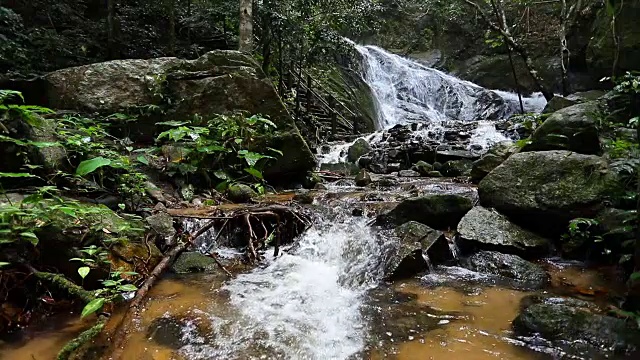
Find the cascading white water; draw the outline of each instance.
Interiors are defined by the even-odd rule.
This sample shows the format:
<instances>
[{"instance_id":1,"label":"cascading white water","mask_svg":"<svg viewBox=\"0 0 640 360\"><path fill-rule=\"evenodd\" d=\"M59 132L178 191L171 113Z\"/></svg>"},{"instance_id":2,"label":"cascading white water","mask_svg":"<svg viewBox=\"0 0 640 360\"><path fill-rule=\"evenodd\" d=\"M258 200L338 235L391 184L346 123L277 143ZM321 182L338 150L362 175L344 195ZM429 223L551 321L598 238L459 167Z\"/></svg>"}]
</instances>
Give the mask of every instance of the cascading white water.
<instances>
[{"instance_id":1,"label":"cascading white water","mask_svg":"<svg viewBox=\"0 0 640 360\"><path fill-rule=\"evenodd\" d=\"M470 82L459 79L432 68L426 67L418 63L386 51L378 47L354 45L363 58L364 66L364 79L372 88L378 107L378 122L379 130L410 122L428 122L434 125L446 120L457 120L466 121L496 119L510 114L513 110L512 104L497 94Z\"/></svg>"},{"instance_id":2,"label":"cascading white water","mask_svg":"<svg viewBox=\"0 0 640 360\"><path fill-rule=\"evenodd\" d=\"M382 267L379 260L381 245L366 223L368 219L350 216L346 208L338 206L327 211L333 212L321 218L300 240L296 248L276 259L269 259L267 265L233 279L223 288L230 293L230 301L238 313L232 322L220 315L210 317L216 330L215 345L189 345L181 350L190 359L275 359L345 359L362 349L365 342L367 325L361 313L361 309L367 290L376 285L382 275Z\"/></svg>"}]
</instances>

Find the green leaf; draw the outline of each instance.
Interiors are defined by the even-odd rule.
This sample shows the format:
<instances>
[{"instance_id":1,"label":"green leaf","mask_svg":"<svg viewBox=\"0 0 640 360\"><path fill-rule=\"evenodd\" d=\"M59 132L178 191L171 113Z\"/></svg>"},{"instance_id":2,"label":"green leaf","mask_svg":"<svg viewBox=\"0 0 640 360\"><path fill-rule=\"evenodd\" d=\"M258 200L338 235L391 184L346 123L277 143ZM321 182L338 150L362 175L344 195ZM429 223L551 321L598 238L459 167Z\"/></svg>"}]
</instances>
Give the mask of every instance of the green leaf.
<instances>
[{"instance_id":1,"label":"green leaf","mask_svg":"<svg viewBox=\"0 0 640 360\"><path fill-rule=\"evenodd\" d=\"M7 266L11 264L7 262L0 262L0 267Z\"/></svg>"},{"instance_id":2,"label":"green leaf","mask_svg":"<svg viewBox=\"0 0 640 360\"><path fill-rule=\"evenodd\" d=\"M147 159L144 155L140 155L137 157L137 161L138 161L143 164L145 165L149 165L149 161Z\"/></svg>"},{"instance_id":3,"label":"green leaf","mask_svg":"<svg viewBox=\"0 0 640 360\"><path fill-rule=\"evenodd\" d=\"M89 274L91 269L88 267L81 267L77 270L78 272L78 273L83 279Z\"/></svg>"},{"instance_id":4,"label":"green leaf","mask_svg":"<svg viewBox=\"0 0 640 360\"><path fill-rule=\"evenodd\" d=\"M213 173L217 178L222 180L226 180L230 179L229 175L225 172L222 170L218 170Z\"/></svg>"},{"instance_id":5,"label":"green leaf","mask_svg":"<svg viewBox=\"0 0 640 360\"><path fill-rule=\"evenodd\" d=\"M640 272L635 272L630 275L630 279L631 281L635 281L640 279Z\"/></svg>"},{"instance_id":6,"label":"green leaf","mask_svg":"<svg viewBox=\"0 0 640 360\"><path fill-rule=\"evenodd\" d=\"M108 287L112 287L117 285L118 283L116 281L110 280L105 280L101 283L103 283L103 286Z\"/></svg>"},{"instance_id":7,"label":"green leaf","mask_svg":"<svg viewBox=\"0 0 640 360\"><path fill-rule=\"evenodd\" d=\"M135 285L131 284L127 284L120 286L118 289L122 291L128 291L126 292L133 291L137 291L138 289Z\"/></svg>"},{"instance_id":8,"label":"green leaf","mask_svg":"<svg viewBox=\"0 0 640 360\"><path fill-rule=\"evenodd\" d=\"M263 173L258 170L252 167L253 168L245 168L244 171L257 178L262 180L263 178Z\"/></svg>"},{"instance_id":9,"label":"green leaf","mask_svg":"<svg viewBox=\"0 0 640 360\"><path fill-rule=\"evenodd\" d=\"M157 122L156 125L160 125L173 126L180 126L185 125L190 123L187 121L166 121L164 122Z\"/></svg>"},{"instance_id":10,"label":"green leaf","mask_svg":"<svg viewBox=\"0 0 640 360\"><path fill-rule=\"evenodd\" d=\"M119 203L118 206L121 210L125 210L126 206L124 203Z\"/></svg>"},{"instance_id":11,"label":"green leaf","mask_svg":"<svg viewBox=\"0 0 640 360\"><path fill-rule=\"evenodd\" d=\"M81 162L76 170L76 175L83 176L91 173L100 167L107 166L111 165L111 160L101 157L97 157L92 159L86 160Z\"/></svg>"},{"instance_id":12,"label":"green leaf","mask_svg":"<svg viewBox=\"0 0 640 360\"><path fill-rule=\"evenodd\" d=\"M220 192L224 192L229 186L229 181L224 181L222 182L215 187L216 191Z\"/></svg>"},{"instance_id":13,"label":"green leaf","mask_svg":"<svg viewBox=\"0 0 640 360\"><path fill-rule=\"evenodd\" d=\"M104 298L96 298L88 303L83 309L81 314L81 318L83 318L98 311L102 308L105 303L106 299Z\"/></svg>"},{"instance_id":14,"label":"green leaf","mask_svg":"<svg viewBox=\"0 0 640 360\"><path fill-rule=\"evenodd\" d=\"M37 176L27 173L8 173L0 172L0 178L4 178L2 177L9 178L36 178Z\"/></svg>"},{"instance_id":15,"label":"green leaf","mask_svg":"<svg viewBox=\"0 0 640 360\"><path fill-rule=\"evenodd\" d=\"M20 236L27 239L29 241L35 246L38 244L39 240L37 236L32 232L24 232L20 233Z\"/></svg>"}]
</instances>

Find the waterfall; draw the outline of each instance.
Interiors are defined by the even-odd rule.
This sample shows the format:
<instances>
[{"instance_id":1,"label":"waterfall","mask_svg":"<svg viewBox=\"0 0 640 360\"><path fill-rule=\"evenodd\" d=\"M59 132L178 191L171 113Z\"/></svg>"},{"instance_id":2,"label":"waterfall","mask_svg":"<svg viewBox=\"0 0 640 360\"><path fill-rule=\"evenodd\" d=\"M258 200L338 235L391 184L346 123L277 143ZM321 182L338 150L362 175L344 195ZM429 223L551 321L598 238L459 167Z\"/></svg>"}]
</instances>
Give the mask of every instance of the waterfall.
<instances>
[{"instance_id":1,"label":"waterfall","mask_svg":"<svg viewBox=\"0 0 640 360\"><path fill-rule=\"evenodd\" d=\"M490 91L470 82L459 79L440 71L388 52L376 46L364 46L353 44L363 60L364 70L363 78L371 88L377 104L378 120L378 129L385 129L400 124L415 122L429 123L433 127L441 126L447 120L471 121L484 120L494 120L506 117L517 111L517 95L506 92ZM526 111L541 111L545 103L538 95L525 99Z\"/></svg>"}]
</instances>

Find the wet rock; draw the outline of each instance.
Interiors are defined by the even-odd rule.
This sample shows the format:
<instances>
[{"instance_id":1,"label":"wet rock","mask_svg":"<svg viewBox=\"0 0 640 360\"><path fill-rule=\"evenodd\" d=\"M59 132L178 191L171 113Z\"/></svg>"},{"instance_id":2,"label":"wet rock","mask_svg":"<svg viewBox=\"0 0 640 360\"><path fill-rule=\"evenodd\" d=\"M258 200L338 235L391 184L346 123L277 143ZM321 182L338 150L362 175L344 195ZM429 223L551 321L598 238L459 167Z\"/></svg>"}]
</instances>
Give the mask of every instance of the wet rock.
<instances>
[{"instance_id":1,"label":"wet rock","mask_svg":"<svg viewBox=\"0 0 640 360\"><path fill-rule=\"evenodd\" d=\"M398 185L398 180L396 177L390 176L383 176L377 181L377 185L381 187L392 187Z\"/></svg>"},{"instance_id":2,"label":"wet rock","mask_svg":"<svg viewBox=\"0 0 640 360\"><path fill-rule=\"evenodd\" d=\"M568 150L586 154L597 154L601 152L601 148L595 118L595 114L598 108L595 101L571 106L558 111L549 116L534 133L531 138L531 142L522 149L522 151Z\"/></svg>"},{"instance_id":3,"label":"wet rock","mask_svg":"<svg viewBox=\"0 0 640 360\"><path fill-rule=\"evenodd\" d=\"M579 217L593 218L603 206L603 202L611 191L613 177L609 172L606 161L600 157L565 151L546 151L542 152L529 152L514 154L488 174L479 184L478 189L481 204L485 207L497 209L519 225L540 230L551 235L558 235L566 231L566 226L571 219Z\"/></svg>"},{"instance_id":4,"label":"wet rock","mask_svg":"<svg viewBox=\"0 0 640 360\"><path fill-rule=\"evenodd\" d=\"M311 189L315 188L315 186L322 183L323 181L322 177L318 174L313 172L309 172L305 177L303 181L303 187L307 189Z\"/></svg>"},{"instance_id":5,"label":"wet rock","mask_svg":"<svg viewBox=\"0 0 640 360\"><path fill-rule=\"evenodd\" d=\"M433 163L433 170L436 171L441 171L443 166L441 162L437 162L437 161Z\"/></svg>"},{"instance_id":6,"label":"wet rock","mask_svg":"<svg viewBox=\"0 0 640 360\"><path fill-rule=\"evenodd\" d=\"M442 150L436 152L436 157L438 162L444 163L448 161L457 160L467 160L474 161L478 159L480 155L464 150Z\"/></svg>"},{"instance_id":7,"label":"wet rock","mask_svg":"<svg viewBox=\"0 0 640 360\"><path fill-rule=\"evenodd\" d=\"M450 194L446 195L440 194L426 196L408 199L403 201L397 205L397 207L387 214L380 216L378 220L380 223L391 222L395 224L402 224L409 221L416 221L437 229L445 230L451 228L455 228L460 220L473 206L471 199L463 196Z\"/></svg>"},{"instance_id":8,"label":"wet rock","mask_svg":"<svg viewBox=\"0 0 640 360\"><path fill-rule=\"evenodd\" d=\"M362 169L355 178L355 182L356 186L358 186L363 187L368 185L372 182L371 177L367 171L363 169Z\"/></svg>"},{"instance_id":9,"label":"wet rock","mask_svg":"<svg viewBox=\"0 0 640 360\"><path fill-rule=\"evenodd\" d=\"M438 171L431 171L429 172L428 172L426 176L429 177L442 177L443 175Z\"/></svg>"},{"instance_id":10,"label":"wet rock","mask_svg":"<svg viewBox=\"0 0 640 360\"><path fill-rule=\"evenodd\" d=\"M191 184L187 184L180 187L180 194L184 200L189 202L189 201L193 200L193 199L195 195L195 189L193 185Z\"/></svg>"},{"instance_id":11,"label":"wet rock","mask_svg":"<svg viewBox=\"0 0 640 360\"><path fill-rule=\"evenodd\" d=\"M160 317L162 318L155 319L149 326L147 330L147 338L160 345L173 349L178 349L188 344L188 342L182 337L182 329L184 325L181 321L172 317Z\"/></svg>"},{"instance_id":12,"label":"wet rock","mask_svg":"<svg viewBox=\"0 0 640 360\"><path fill-rule=\"evenodd\" d=\"M154 231L159 235L166 237L170 237L174 235L176 231L173 225L173 218L168 213L164 212L160 212L150 216L145 219L145 220Z\"/></svg>"},{"instance_id":13,"label":"wet rock","mask_svg":"<svg viewBox=\"0 0 640 360\"><path fill-rule=\"evenodd\" d=\"M315 193L308 191L303 191L293 196L293 200L303 204L312 204L315 198Z\"/></svg>"},{"instance_id":14,"label":"wet rock","mask_svg":"<svg viewBox=\"0 0 640 360\"><path fill-rule=\"evenodd\" d=\"M520 285L530 288L543 288L549 281L549 276L542 267L533 263L527 261L516 255L504 254L493 251L481 251L466 259L466 265L469 269L480 272L495 275L516 281Z\"/></svg>"},{"instance_id":15,"label":"wet rock","mask_svg":"<svg viewBox=\"0 0 640 360\"><path fill-rule=\"evenodd\" d=\"M372 149L370 144L364 139L360 138L355 141L355 143L348 148L347 157L348 161L353 162L353 163L357 162L360 157L369 153Z\"/></svg>"},{"instance_id":16,"label":"wet rock","mask_svg":"<svg viewBox=\"0 0 640 360\"><path fill-rule=\"evenodd\" d=\"M355 216L359 217L364 215L364 210L361 208L356 208L352 210L352 216Z\"/></svg>"},{"instance_id":17,"label":"wet rock","mask_svg":"<svg viewBox=\"0 0 640 360\"><path fill-rule=\"evenodd\" d=\"M214 259L199 252L183 252L176 260L170 269L175 273L179 274L196 273L215 273L217 270L217 266Z\"/></svg>"},{"instance_id":18,"label":"wet rock","mask_svg":"<svg viewBox=\"0 0 640 360\"><path fill-rule=\"evenodd\" d=\"M424 161L418 161L413 167L413 169L419 173L420 175L427 176L429 172L433 171L433 166Z\"/></svg>"},{"instance_id":19,"label":"wet rock","mask_svg":"<svg viewBox=\"0 0 640 360\"><path fill-rule=\"evenodd\" d=\"M160 203L166 203L167 201L163 193L163 191L152 182L150 181L146 181L145 184L145 190L148 195L155 200Z\"/></svg>"},{"instance_id":20,"label":"wet rock","mask_svg":"<svg viewBox=\"0 0 640 360\"><path fill-rule=\"evenodd\" d=\"M358 165L350 163L341 163L331 164L323 163L320 168L321 170L334 172L346 176L350 176L355 175L359 172L360 168Z\"/></svg>"},{"instance_id":21,"label":"wet rock","mask_svg":"<svg viewBox=\"0 0 640 360\"><path fill-rule=\"evenodd\" d=\"M595 313L570 302L544 302L528 306L513 320L513 329L517 335L525 336L524 341L536 341L529 335L536 334L550 341L552 346L561 349L569 355L577 356L579 358L605 358L617 355L628 355L637 354L637 350L640 343L640 331L633 325L625 320Z\"/></svg>"},{"instance_id":22,"label":"wet rock","mask_svg":"<svg viewBox=\"0 0 640 360\"><path fill-rule=\"evenodd\" d=\"M232 201L238 203L248 202L250 200L258 196L258 195L249 185L237 183L229 186L227 190L227 198Z\"/></svg>"},{"instance_id":23,"label":"wet rock","mask_svg":"<svg viewBox=\"0 0 640 360\"><path fill-rule=\"evenodd\" d=\"M421 174L416 171L410 170L402 170L397 174L401 177L419 177L420 175Z\"/></svg>"},{"instance_id":24,"label":"wet rock","mask_svg":"<svg viewBox=\"0 0 640 360\"><path fill-rule=\"evenodd\" d=\"M454 160L448 161L444 163L440 172L445 176L453 177L462 176L468 176L472 170L473 164L472 160L463 159L461 160Z\"/></svg>"},{"instance_id":25,"label":"wet rock","mask_svg":"<svg viewBox=\"0 0 640 360\"><path fill-rule=\"evenodd\" d=\"M326 190L328 189L326 185L322 183L317 183L314 187L315 190Z\"/></svg>"},{"instance_id":26,"label":"wet rock","mask_svg":"<svg viewBox=\"0 0 640 360\"><path fill-rule=\"evenodd\" d=\"M490 172L505 160L493 154L487 154L479 159L472 163L472 169L470 173L471 179L474 183L478 183L481 180Z\"/></svg>"},{"instance_id":27,"label":"wet rock","mask_svg":"<svg viewBox=\"0 0 640 360\"><path fill-rule=\"evenodd\" d=\"M577 104L578 102L559 95L555 95L550 101L548 101L543 110L542 113L546 114L555 112L570 106Z\"/></svg>"},{"instance_id":28,"label":"wet rock","mask_svg":"<svg viewBox=\"0 0 640 360\"><path fill-rule=\"evenodd\" d=\"M423 224L414 221L410 221L396 228L395 233L399 240L397 246L392 252L389 263L389 278L394 279L406 278L428 270L432 266L448 263L454 260L446 238L443 232L431 228Z\"/></svg>"},{"instance_id":29,"label":"wet rock","mask_svg":"<svg viewBox=\"0 0 640 360\"><path fill-rule=\"evenodd\" d=\"M458 245L466 251L478 249L487 250L496 250L513 254L519 254L527 257L538 256L546 254L549 250L550 245L548 240L521 227L512 223L503 215L491 210L480 206L476 206L467 213L462 219L458 225L457 232Z\"/></svg>"}]
</instances>

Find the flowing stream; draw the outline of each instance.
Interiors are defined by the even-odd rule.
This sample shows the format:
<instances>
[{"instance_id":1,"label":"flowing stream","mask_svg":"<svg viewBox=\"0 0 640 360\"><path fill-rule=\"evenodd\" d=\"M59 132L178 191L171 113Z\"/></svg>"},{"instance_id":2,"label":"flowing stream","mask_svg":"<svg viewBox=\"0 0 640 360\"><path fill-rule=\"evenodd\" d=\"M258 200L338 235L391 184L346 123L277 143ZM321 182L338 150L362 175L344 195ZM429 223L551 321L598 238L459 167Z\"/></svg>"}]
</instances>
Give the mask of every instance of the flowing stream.
<instances>
[{"instance_id":1,"label":"flowing stream","mask_svg":"<svg viewBox=\"0 0 640 360\"><path fill-rule=\"evenodd\" d=\"M369 216L352 216L353 208L362 208L371 215L389 208L404 197L434 193L463 193L475 196L474 188L444 180L416 182L408 181L392 190L364 190L355 188L352 183L333 185L316 198L313 209L316 213L314 226L278 258L268 257L263 264L227 280L221 275L201 275L165 280L154 289L140 324L140 332L132 335L126 350L126 359L280 359L307 360L468 358L473 359L536 359L540 356L519 345L518 341L510 337L510 323L517 312L520 299L528 293L497 287L490 287L483 275L453 267L418 279L389 284L382 281L386 262L385 252L393 238L371 229ZM502 140L505 136L496 130L492 121L514 113L518 99L512 94L491 91L371 46L356 46L366 64L364 78L373 90L378 108L379 129L384 129L400 124L418 122L431 128L444 127L449 120L480 121L471 139L479 143ZM47 359L47 348L62 343L59 331L45 332L31 348L18 347L12 351L0 350L0 357L10 359ZM545 99L535 96L524 101L530 111L540 111ZM339 153L349 144L338 144L322 161L341 161ZM451 286L452 283L472 281L472 287ZM379 138L381 132L369 136L370 141ZM176 330L165 335L167 327Z\"/></svg>"}]
</instances>

